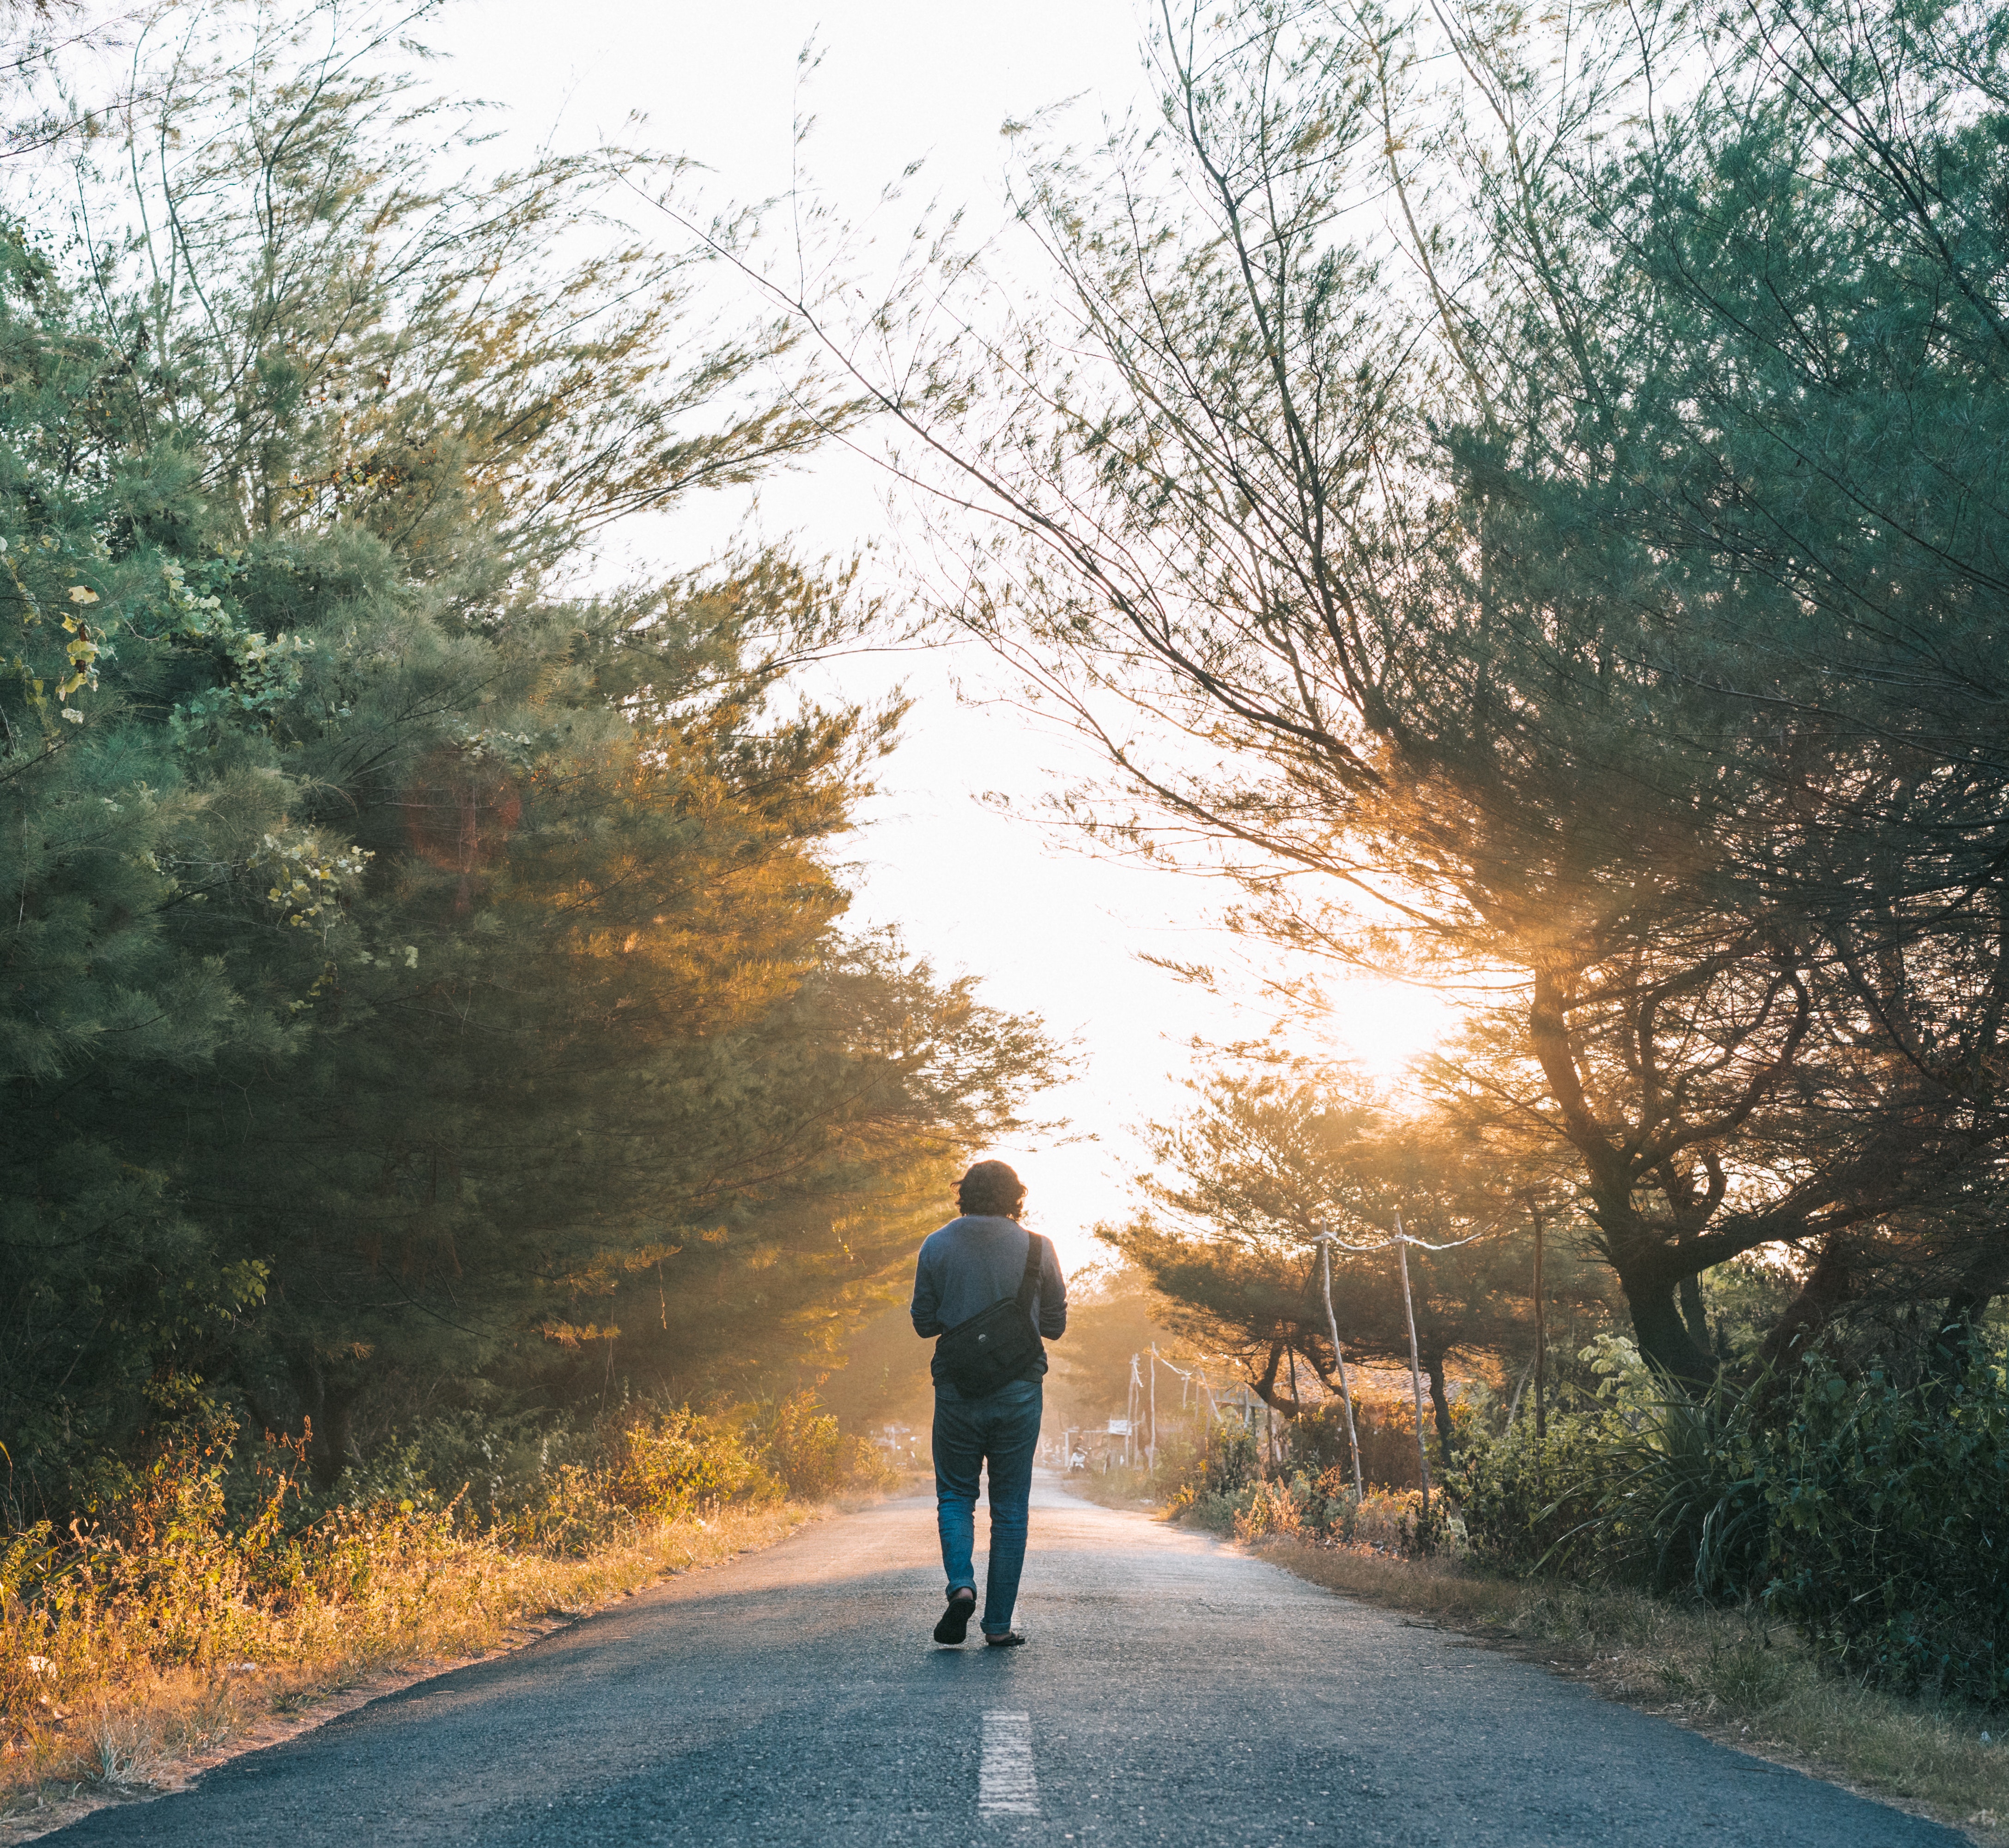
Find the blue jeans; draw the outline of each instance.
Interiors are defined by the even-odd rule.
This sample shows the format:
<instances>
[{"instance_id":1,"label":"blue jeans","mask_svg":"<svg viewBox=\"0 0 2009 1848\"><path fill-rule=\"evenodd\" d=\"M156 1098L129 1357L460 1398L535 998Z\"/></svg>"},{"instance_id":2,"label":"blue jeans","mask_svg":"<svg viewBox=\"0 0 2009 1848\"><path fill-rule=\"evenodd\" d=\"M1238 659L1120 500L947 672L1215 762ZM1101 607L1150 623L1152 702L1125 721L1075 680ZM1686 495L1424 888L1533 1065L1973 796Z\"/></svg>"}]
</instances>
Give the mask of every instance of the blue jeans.
<instances>
[{"instance_id":1,"label":"blue jeans","mask_svg":"<svg viewBox=\"0 0 2009 1848\"><path fill-rule=\"evenodd\" d=\"M966 1398L947 1381L937 1381L933 1435L939 1534L949 1596L964 1587L973 1590L974 1514L980 1467L988 1460L990 1522L986 1599L980 1626L985 1635L1002 1635L1010 1631L1026 1545L1031 1475L1043 1411L1043 1382L1012 1381L982 1398Z\"/></svg>"}]
</instances>

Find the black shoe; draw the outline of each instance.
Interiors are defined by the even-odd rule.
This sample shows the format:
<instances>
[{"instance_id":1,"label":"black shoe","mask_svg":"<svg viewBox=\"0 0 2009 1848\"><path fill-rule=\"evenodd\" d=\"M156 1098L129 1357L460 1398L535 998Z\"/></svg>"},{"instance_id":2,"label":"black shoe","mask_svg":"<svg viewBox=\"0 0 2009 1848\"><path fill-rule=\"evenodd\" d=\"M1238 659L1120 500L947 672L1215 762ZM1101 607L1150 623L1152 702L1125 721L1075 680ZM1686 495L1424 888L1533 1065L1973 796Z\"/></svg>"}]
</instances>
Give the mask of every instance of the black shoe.
<instances>
[{"instance_id":1,"label":"black shoe","mask_svg":"<svg viewBox=\"0 0 2009 1848\"><path fill-rule=\"evenodd\" d=\"M976 1605L974 1590L958 1592L949 1598L944 1612L934 1630L934 1640L940 1644L960 1644L966 1640L969 1623Z\"/></svg>"},{"instance_id":2,"label":"black shoe","mask_svg":"<svg viewBox=\"0 0 2009 1848\"><path fill-rule=\"evenodd\" d=\"M1028 1641L1025 1636L1014 1630L997 1635L986 1635L985 1640L988 1647L1001 1648L1022 1646Z\"/></svg>"}]
</instances>

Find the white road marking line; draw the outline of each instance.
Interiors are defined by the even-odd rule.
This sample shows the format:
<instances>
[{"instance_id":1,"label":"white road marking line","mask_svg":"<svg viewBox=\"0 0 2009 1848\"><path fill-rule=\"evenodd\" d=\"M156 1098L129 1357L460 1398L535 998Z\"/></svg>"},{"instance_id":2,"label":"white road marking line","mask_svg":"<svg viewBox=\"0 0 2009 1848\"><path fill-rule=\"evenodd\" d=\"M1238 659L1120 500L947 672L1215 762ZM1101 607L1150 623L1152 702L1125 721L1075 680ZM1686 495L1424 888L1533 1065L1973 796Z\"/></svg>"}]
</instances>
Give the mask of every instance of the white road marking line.
<instances>
[{"instance_id":1,"label":"white road marking line","mask_svg":"<svg viewBox=\"0 0 2009 1848\"><path fill-rule=\"evenodd\" d=\"M1037 1784L1033 1767L1029 1714L994 1710L984 1712L977 1807L980 1815L1012 1814L1036 1815L1039 1812Z\"/></svg>"}]
</instances>

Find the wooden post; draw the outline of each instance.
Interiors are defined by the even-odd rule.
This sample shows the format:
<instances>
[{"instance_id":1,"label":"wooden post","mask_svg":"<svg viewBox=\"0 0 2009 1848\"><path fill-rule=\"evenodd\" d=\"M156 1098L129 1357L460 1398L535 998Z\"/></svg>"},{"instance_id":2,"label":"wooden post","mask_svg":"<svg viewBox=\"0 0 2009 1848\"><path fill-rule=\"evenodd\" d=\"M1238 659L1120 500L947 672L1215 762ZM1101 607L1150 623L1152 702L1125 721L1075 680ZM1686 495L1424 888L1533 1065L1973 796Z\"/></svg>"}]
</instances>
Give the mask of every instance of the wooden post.
<instances>
[{"instance_id":1,"label":"wooden post","mask_svg":"<svg viewBox=\"0 0 2009 1848\"><path fill-rule=\"evenodd\" d=\"M1406 1257L1407 1239L1398 1211L1396 1218L1398 1265L1408 1325L1412 1363L1412 1374L1422 1488L1422 1541L1427 1547L1431 1486L1427 1457L1419 1348Z\"/></svg>"},{"instance_id":2,"label":"wooden post","mask_svg":"<svg viewBox=\"0 0 2009 1848\"><path fill-rule=\"evenodd\" d=\"M1321 1280L1324 1304L1345 1409L1357 1506L1364 1501L1364 1491L1353 1406L1332 1303L1330 1257L1330 1238L1329 1234L1320 1240Z\"/></svg>"},{"instance_id":3,"label":"wooden post","mask_svg":"<svg viewBox=\"0 0 2009 1848\"><path fill-rule=\"evenodd\" d=\"M1546 1314L1543 1270L1544 1225L1540 1204L1531 1199L1529 1203L1533 1223L1534 1257L1533 1264L1533 1288L1536 1333L1537 1343L1535 1370L1536 1422L1538 1446L1546 1441Z\"/></svg>"},{"instance_id":4,"label":"wooden post","mask_svg":"<svg viewBox=\"0 0 2009 1848\"><path fill-rule=\"evenodd\" d=\"M1147 1466L1150 1474L1154 1480L1157 1431L1156 1407L1156 1381L1157 1363L1154 1341L1150 1346L1150 1442L1147 1451Z\"/></svg>"}]
</instances>

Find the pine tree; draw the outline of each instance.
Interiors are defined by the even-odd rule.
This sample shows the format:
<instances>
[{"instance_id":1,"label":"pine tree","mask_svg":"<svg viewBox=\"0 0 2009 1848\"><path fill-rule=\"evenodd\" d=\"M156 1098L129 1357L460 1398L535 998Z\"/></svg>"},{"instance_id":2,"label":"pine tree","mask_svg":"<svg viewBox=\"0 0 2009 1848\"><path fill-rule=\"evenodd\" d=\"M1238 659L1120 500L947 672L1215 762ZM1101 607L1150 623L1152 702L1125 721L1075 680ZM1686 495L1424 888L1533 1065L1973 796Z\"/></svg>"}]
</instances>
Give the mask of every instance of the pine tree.
<instances>
[{"instance_id":1,"label":"pine tree","mask_svg":"<svg viewBox=\"0 0 2009 1848\"><path fill-rule=\"evenodd\" d=\"M832 857L899 714L786 702L788 672L872 617L844 570L818 574L766 552L596 598L576 587L590 536L608 520L792 454L848 413L810 381L758 399L750 384L788 345L772 328L694 339L683 258L636 243L599 215L608 165L550 159L524 172L434 186L441 115L388 39L310 47L333 14L313 9L154 73L126 112L127 197L83 143L73 177L94 225L132 227L69 289L26 224L9 249L0 321L12 389L0 409L0 513L15 600L1 701L7 993L0 1010L10 1327L0 1378L17 1505L60 1505L93 1462L165 1417L232 1406L247 1428L311 1428L316 1478L331 1488L366 1433L416 1403L540 1407L607 1388L616 1353L640 1385L702 1394L780 1370L812 1377L887 1282L891 1251L959 1147L1012 1116L1051 1053L1032 1024L997 1017L887 945L847 941ZM568 268L554 253L595 225L609 235Z\"/></svg>"},{"instance_id":2,"label":"pine tree","mask_svg":"<svg viewBox=\"0 0 2009 1848\"><path fill-rule=\"evenodd\" d=\"M1534 1327L1530 1205L1547 1193L1544 1177L1514 1168L1445 1115L1398 1111L1348 1070L1271 1057L1206 1072L1194 1107L1175 1123L1153 1126L1152 1211L1105 1236L1174 1307L1175 1325L1206 1349L1235 1354L1263 1399L1292 1417L1303 1408L1286 1384L1299 1361L1338 1390L1316 1240L1330 1233L1338 1240L1330 1253L1334 1317L1348 1364L1410 1364L1410 1315L1443 1445L1452 1441L1447 1367L1483 1368L1532 1350ZM1563 1241L1552 1241L1545 1289L1549 1301L1599 1307L1595 1284ZM1408 1250L1411 1289L1405 1303L1393 1240L1398 1229L1423 1243Z\"/></svg>"},{"instance_id":3,"label":"pine tree","mask_svg":"<svg viewBox=\"0 0 2009 1848\"><path fill-rule=\"evenodd\" d=\"M1471 6L1401 21L1244 5L1166 22L1163 126L1035 163L1024 192L1061 289L1051 324L985 343L976 316L883 394L998 520L994 576L955 612L1018 652L1113 766L1101 838L1151 853L1197 835L1249 895L1238 920L1299 963L1330 958L1483 993L1502 1106L1568 1167L1649 1356L1690 1380L1713 1370L1679 1306L1702 1272L1769 1245L1791 1246L1807 1285L1787 1346L1854 1300L1908 1297L1963 1325L2009 1282L2009 1250L1990 1215L2009 1147L2000 621L2004 360L2004 37L1987 7L1799 5L1542 24Z\"/></svg>"}]
</instances>

